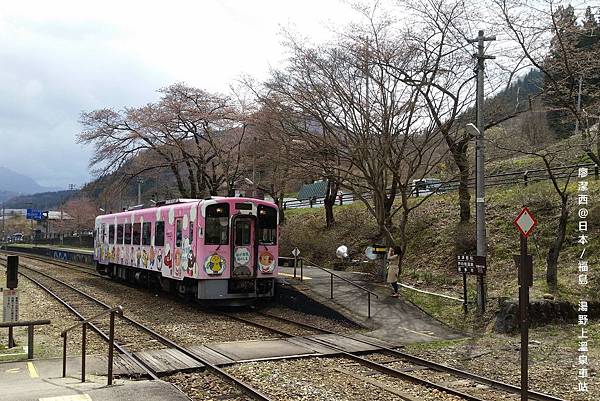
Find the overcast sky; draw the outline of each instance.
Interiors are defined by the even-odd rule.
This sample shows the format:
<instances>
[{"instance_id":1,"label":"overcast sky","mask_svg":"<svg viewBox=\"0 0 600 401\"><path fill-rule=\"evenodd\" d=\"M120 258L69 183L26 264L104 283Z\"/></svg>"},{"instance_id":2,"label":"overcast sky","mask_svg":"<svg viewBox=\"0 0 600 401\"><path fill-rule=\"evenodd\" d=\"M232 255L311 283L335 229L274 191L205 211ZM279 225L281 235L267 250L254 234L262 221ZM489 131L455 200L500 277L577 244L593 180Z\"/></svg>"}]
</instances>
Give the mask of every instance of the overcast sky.
<instances>
[{"instance_id":1,"label":"overcast sky","mask_svg":"<svg viewBox=\"0 0 600 401\"><path fill-rule=\"evenodd\" d=\"M330 29L344 24L357 15L341 0L265 1L258 0L148 1L65 1L2 1L0 14L0 165L30 176L42 185L66 189L69 184L80 185L92 179L88 171L89 149L75 143L75 136L80 129L78 122L80 112L105 107L119 108L143 104L157 99L155 90L179 81L211 91L226 92L229 84L242 74L249 74L259 79L266 78L270 66L277 66L283 59L280 30L285 27L319 40L326 38Z\"/></svg>"}]
</instances>

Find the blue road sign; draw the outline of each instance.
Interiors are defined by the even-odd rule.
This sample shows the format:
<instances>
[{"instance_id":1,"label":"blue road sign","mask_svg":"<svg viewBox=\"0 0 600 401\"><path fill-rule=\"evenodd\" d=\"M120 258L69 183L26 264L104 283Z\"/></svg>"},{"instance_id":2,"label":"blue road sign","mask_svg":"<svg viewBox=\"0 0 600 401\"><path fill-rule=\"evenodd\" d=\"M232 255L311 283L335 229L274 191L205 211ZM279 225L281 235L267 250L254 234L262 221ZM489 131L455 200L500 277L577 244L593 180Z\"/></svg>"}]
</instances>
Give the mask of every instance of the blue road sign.
<instances>
[{"instance_id":1,"label":"blue road sign","mask_svg":"<svg viewBox=\"0 0 600 401\"><path fill-rule=\"evenodd\" d=\"M42 220L43 218L43 211L41 210L31 209L27 209L26 219L37 220Z\"/></svg>"}]
</instances>

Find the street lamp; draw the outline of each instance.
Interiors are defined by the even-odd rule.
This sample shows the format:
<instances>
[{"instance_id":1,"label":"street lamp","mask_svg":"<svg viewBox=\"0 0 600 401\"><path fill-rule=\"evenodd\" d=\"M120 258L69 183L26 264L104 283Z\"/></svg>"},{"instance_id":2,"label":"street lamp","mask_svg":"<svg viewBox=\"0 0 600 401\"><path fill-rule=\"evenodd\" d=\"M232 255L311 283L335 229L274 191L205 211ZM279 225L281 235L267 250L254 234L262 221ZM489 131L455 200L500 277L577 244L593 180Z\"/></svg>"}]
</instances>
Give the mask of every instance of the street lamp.
<instances>
[{"instance_id":1,"label":"street lamp","mask_svg":"<svg viewBox=\"0 0 600 401\"><path fill-rule=\"evenodd\" d=\"M252 186L253 186L253 198L256 198L256 191L257 189L266 193L270 192L268 190L255 183L255 182L250 179L246 177L244 177L244 181L248 184Z\"/></svg>"}]
</instances>

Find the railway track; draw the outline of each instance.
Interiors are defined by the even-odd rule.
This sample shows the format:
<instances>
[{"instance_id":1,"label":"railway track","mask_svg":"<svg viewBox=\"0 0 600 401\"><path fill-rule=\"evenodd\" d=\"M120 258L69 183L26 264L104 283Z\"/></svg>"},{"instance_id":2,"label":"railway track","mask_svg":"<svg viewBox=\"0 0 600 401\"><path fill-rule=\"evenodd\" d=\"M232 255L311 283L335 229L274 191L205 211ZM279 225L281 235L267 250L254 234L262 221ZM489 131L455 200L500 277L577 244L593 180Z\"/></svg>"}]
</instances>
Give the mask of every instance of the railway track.
<instances>
[{"instance_id":1,"label":"railway track","mask_svg":"<svg viewBox=\"0 0 600 401\"><path fill-rule=\"evenodd\" d=\"M347 352L330 342L311 338L312 341L337 350L344 356L380 374L389 375L460 397L467 400L480 401L494 399L503 399L511 395L520 394L520 387L478 375L411 355L393 348L377 340L368 340L363 338L334 332L316 326L275 315L259 312L255 312L258 317L251 318L243 317L238 314L226 314L228 317L288 336L293 336L293 332L285 329L277 329L263 319L267 318L298 326L304 329L323 334L333 334L380 348L379 352L386 358L364 357L356 354ZM529 399L541 401L566 401L558 397L530 390L528 394ZM478 394L472 394L440 383L456 383L472 392ZM400 368L389 367L390 364L401 364ZM363 375L363 379L368 382L370 378ZM495 396L504 396L504 398L491 398Z\"/></svg>"},{"instance_id":2,"label":"railway track","mask_svg":"<svg viewBox=\"0 0 600 401\"><path fill-rule=\"evenodd\" d=\"M120 334L115 342L115 347L119 353L130 359L133 363L139 366L153 379L158 379L157 373L121 343L126 342L131 343L132 338L122 333L133 328L139 333L144 333L147 342L152 337L152 347L156 350L156 342L176 350L198 362L208 370L240 389L245 394L257 400L270 401L268 397L256 389L241 381L207 360L198 356L170 339L158 333L151 328L124 315L119 317L131 327L127 330L122 324L114 331ZM44 290L74 314L82 321L100 311L112 309L109 305L57 278L21 264L19 268L19 273L26 278ZM106 326L95 323L89 327L108 343L108 338ZM5 259L1 262L5 267Z\"/></svg>"},{"instance_id":3,"label":"railway track","mask_svg":"<svg viewBox=\"0 0 600 401\"><path fill-rule=\"evenodd\" d=\"M376 340L358 339L352 336L334 332L323 328L275 315L256 312L243 316L239 313L221 313L224 316L287 337L300 336L309 336L317 334L333 334L374 346L379 347L379 357L365 357L345 351L341 348L329 342L316 339L310 339L316 343L334 349L347 358L371 370L373 375L387 375L405 380L459 397L463 399L476 401L489 400L492 391L501 392L506 396L514 394L520 394L520 388L516 386L411 355ZM34 257L33 259L68 269L74 269L93 276L100 276L89 269L64 262L50 260L40 257ZM560 398L530 390L528 393L529 399L543 401L565 401ZM163 337L161 343L177 349L177 345L155 332L157 338ZM461 389L450 388L447 383L458 383L461 387L478 394L470 394ZM284 327L274 327L273 320L283 323ZM154 333L148 328L141 328L147 332ZM400 364L399 368L389 366ZM135 322L139 327L144 325ZM367 382L369 377L363 377ZM109 308L108 304L103 307Z\"/></svg>"}]
</instances>

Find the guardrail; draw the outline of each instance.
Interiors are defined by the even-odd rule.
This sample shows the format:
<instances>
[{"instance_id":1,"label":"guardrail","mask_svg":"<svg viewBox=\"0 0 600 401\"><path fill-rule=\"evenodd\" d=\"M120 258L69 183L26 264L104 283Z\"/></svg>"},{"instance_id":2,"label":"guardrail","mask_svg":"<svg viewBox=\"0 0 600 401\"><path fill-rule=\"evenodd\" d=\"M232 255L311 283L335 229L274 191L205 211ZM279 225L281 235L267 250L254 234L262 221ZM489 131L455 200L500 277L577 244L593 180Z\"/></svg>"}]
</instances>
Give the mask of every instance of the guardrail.
<instances>
[{"instance_id":1,"label":"guardrail","mask_svg":"<svg viewBox=\"0 0 600 401\"><path fill-rule=\"evenodd\" d=\"M549 179L548 171L544 168L532 169L513 172L501 173L489 175L485 177L485 187L504 185L522 184L526 186L530 183ZM573 176L578 168L583 167L593 168L593 175L595 180L599 180L599 166L593 163L581 164L550 168L554 176L560 179ZM309 199L284 201L283 206L284 210L293 208L320 207L324 205L324 197L313 197ZM457 190L460 184L459 180L440 181L441 192ZM352 193L344 193L336 197L336 204L341 205L351 203L356 200L356 195ZM467 182L467 187L471 189L475 187L475 177L470 177ZM419 196L419 189L412 189L410 196ZM366 193L362 195L365 199L372 199L371 194Z\"/></svg>"},{"instance_id":2,"label":"guardrail","mask_svg":"<svg viewBox=\"0 0 600 401\"><path fill-rule=\"evenodd\" d=\"M81 381L85 383L86 341L87 326L93 321L106 314L110 314L108 358L108 386L112 385L113 379L114 338L114 328L115 314L123 315L123 309L120 305L101 312L89 318L79 322L61 332L61 337L63 337L63 363L62 378L66 377L66 368L67 364L66 360L67 350L67 333L81 325L82 327L82 348L81 377Z\"/></svg>"},{"instance_id":3,"label":"guardrail","mask_svg":"<svg viewBox=\"0 0 600 401\"><path fill-rule=\"evenodd\" d=\"M0 328L9 328L10 331L15 327L28 327L28 359L33 359L34 347L34 326L41 325L47 325L51 324L51 320L37 320L33 321L28 321L6 322L0 322ZM9 348L15 345L10 343L10 339L9 341ZM8 337L12 339L12 333L10 333Z\"/></svg>"}]
</instances>

